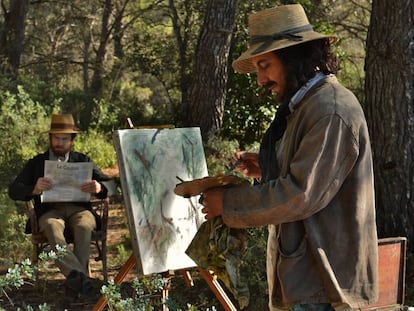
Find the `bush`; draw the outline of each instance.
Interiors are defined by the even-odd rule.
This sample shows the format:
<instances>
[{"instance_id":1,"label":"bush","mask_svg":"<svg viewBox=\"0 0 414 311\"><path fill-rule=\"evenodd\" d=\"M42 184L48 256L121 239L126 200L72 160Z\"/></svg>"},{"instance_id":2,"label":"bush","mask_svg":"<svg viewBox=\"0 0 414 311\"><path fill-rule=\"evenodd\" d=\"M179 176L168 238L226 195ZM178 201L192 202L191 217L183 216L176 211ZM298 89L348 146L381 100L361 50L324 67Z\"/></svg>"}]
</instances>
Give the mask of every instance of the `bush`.
<instances>
[{"instance_id":1,"label":"bush","mask_svg":"<svg viewBox=\"0 0 414 311\"><path fill-rule=\"evenodd\" d=\"M22 215L19 215L15 212L13 212L8 215L6 223L4 228L3 226L0 242L0 257L7 258L7 263L18 262L27 256L30 252L32 245L30 240L30 236L25 234L24 230L26 222L26 217Z\"/></svg>"},{"instance_id":2,"label":"bush","mask_svg":"<svg viewBox=\"0 0 414 311\"><path fill-rule=\"evenodd\" d=\"M211 131L208 136L208 140L205 146L205 153L209 174L211 177L217 174L226 172L236 152L240 150L240 147L238 141L234 139L232 140L225 138L220 131ZM255 144L249 146L245 145L246 150L254 152L258 151L258 146ZM236 171L231 173L236 174Z\"/></svg>"},{"instance_id":3,"label":"bush","mask_svg":"<svg viewBox=\"0 0 414 311\"><path fill-rule=\"evenodd\" d=\"M27 280L31 281L35 281L39 270L39 266L33 266L30 260L26 258L20 262L22 263L12 265L13 267L8 269L6 275L0 277L0 299L4 296L8 299L12 306L14 304L13 300L9 296L7 292L13 289L13 288L18 289L22 287L26 283L31 284ZM61 247L57 246L56 251L44 252L39 255L39 263L42 264L50 260L56 260L63 257L66 253L66 247ZM50 311L50 309L46 303L37 306L40 311ZM33 311L35 309L31 306L27 304L25 310L29 311ZM6 311L1 306L0 307L0 311ZM23 309L17 308L18 311Z\"/></svg>"},{"instance_id":4,"label":"bush","mask_svg":"<svg viewBox=\"0 0 414 311\"><path fill-rule=\"evenodd\" d=\"M2 151L0 154L0 163L2 170L0 173L0 185L3 186L8 184L11 178L17 174L26 161L36 154L47 145L48 140L48 136L41 134L46 132L50 121L47 111L38 103L31 100L29 96L22 88L18 88L18 94L13 94L6 92L0 95L1 106L0 117L0 133L2 138L0 142L0 148Z\"/></svg>"},{"instance_id":5,"label":"bush","mask_svg":"<svg viewBox=\"0 0 414 311\"><path fill-rule=\"evenodd\" d=\"M117 162L116 154L114 148L112 141L104 135L95 130L89 130L88 132L79 134L76 138L75 143L75 147L74 149L85 154L89 156L99 168L106 168L113 167Z\"/></svg>"}]
</instances>

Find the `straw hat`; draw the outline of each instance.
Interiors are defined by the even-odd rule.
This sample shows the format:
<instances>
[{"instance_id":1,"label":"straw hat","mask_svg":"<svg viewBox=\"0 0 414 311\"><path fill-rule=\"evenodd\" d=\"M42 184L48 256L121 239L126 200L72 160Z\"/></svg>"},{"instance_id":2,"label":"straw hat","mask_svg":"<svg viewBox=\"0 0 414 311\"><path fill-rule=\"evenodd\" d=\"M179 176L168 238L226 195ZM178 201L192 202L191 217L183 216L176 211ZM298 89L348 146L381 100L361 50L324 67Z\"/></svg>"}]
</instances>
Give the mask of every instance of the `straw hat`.
<instances>
[{"instance_id":1,"label":"straw hat","mask_svg":"<svg viewBox=\"0 0 414 311\"><path fill-rule=\"evenodd\" d=\"M80 129L75 126L74 120L72 115L70 114L53 114L51 118L51 123L49 133L52 134L66 134L79 133Z\"/></svg>"},{"instance_id":2,"label":"straw hat","mask_svg":"<svg viewBox=\"0 0 414 311\"><path fill-rule=\"evenodd\" d=\"M250 45L247 51L242 54L239 58L234 61L232 65L235 71L242 73L246 73L255 72L256 70L251 61L251 57L288 47L323 38L330 38L331 43L337 41L335 37L325 35L314 31L309 21L303 8L300 4L293 4L291 5L286 5L264 10L249 16L249 23Z\"/></svg>"}]
</instances>

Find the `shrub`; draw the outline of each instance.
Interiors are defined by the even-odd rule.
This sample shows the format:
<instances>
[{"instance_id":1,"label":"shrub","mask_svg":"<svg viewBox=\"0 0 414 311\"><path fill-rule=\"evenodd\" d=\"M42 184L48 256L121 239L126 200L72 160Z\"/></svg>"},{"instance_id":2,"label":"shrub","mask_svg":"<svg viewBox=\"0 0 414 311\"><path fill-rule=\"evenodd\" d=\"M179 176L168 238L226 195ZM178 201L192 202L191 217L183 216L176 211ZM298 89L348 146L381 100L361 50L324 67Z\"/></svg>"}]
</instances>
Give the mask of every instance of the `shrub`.
<instances>
[{"instance_id":1,"label":"shrub","mask_svg":"<svg viewBox=\"0 0 414 311\"><path fill-rule=\"evenodd\" d=\"M0 134L2 138L0 142L0 148L2 151L0 154L0 163L2 170L0 173L0 185L4 185L10 182L10 178L16 175L27 160L44 148L47 144L48 135L41 135L41 133L45 133L49 124L49 117L46 110L38 103L31 100L28 94L19 86L17 95L6 92L0 95L1 106L0 117Z\"/></svg>"},{"instance_id":2,"label":"shrub","mask_svg":"<svg viewBox=\"0 0 414 311\"><path fill-rule=\"evenodd\" d=\"M26 283L25 278L31 281L36 280L36 276L38 271L38 267L33 265L29 259L25 259L19 264L14 264L12 268L9 268L5 276L0 276L0 299L4 296L8 299L12 306L14 304L12 300L6 293L14 288L18 289ZM50 260L56 260L63 257L66 253L66 247L61 247L57 246L57 251L43 252L39 255L39 263L42 264ZM38 305L39 311L48 311L51 309L45 304ZM30 311L34 310L30 305L26 306L26 310ZM0 311L5 311L5 310L0 307ZM19 307L17 310L21 310Z\"/></svg>"},{"instance_id":3,"label":"shrub","mask_svg":"<svg viewBox=\"0 0 414 311\"><path fill-rule=\"evenodd\" d=\"M107 168L112 167L117 163L116 154L112 142L109 138L95 130L91 128L88 132L79 134L76 138L75 143L75 150L83 153L89 156L99 168Z\"/></svg>"},{"instance_id":4,"label":"shrub","mask_svg":"<svg viewBox=\"0 0 414 311\"><path fill-rule=\"evenodd\" d=\"M30 240L30 236L25 234L24 232L26 221L26 217L23 215L18 215L15 211L10 213L7 219L6 223L4 227L2 227L2 232L0 242L0 257L5 258L11 262L18 262L25 258L30 251L32 245Z\"/></svg>"}]
</instances>

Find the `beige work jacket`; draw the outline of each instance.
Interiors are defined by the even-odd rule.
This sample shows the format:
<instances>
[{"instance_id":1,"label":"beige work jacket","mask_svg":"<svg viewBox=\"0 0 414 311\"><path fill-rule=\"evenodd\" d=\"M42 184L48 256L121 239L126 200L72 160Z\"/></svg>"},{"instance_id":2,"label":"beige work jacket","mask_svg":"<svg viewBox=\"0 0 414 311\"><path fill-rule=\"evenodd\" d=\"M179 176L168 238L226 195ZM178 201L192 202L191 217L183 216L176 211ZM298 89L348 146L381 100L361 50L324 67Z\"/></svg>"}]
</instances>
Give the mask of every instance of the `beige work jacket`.
<instances>
[{"instance_id":1,"label":"beige work jacket","mask_svg":"<svg viewBox=\"0 0 414 311\"><path fill-rule=\"evenodd\" d=\"M289 116L287 127L278 149L279 177L266 183L245 188L232 188L225 191L223 199L224 210L223 219L230 227L254 227L268 225L269 233L267 255L267 271L271 310L283 309L294 304L311 303L330 303L356 309L376 301L378 293L378 263L372 156L366 121L359 102L351 92L339 84L336 78L332 76L323 81L309 92Z\"/></svg>"}]
</instances>

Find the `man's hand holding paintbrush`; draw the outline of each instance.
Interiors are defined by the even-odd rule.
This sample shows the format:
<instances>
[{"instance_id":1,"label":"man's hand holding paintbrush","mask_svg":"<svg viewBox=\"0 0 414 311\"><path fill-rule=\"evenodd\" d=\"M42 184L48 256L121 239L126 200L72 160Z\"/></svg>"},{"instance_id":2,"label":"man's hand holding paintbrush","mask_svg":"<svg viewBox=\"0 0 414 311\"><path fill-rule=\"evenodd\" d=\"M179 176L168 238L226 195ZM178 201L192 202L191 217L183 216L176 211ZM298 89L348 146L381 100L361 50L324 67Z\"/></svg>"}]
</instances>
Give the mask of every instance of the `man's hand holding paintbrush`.
<instances>
[{"instance_id":1,"label":"man's hand holding paintbrush","mask_svg":"<svg viewBox=\"0 0 414 311\"><path fill-rule=\"evenodd\" d=\"M258 161L258 154L256 153L244 151L240 151L235 154L232 163L226 171L226 175L230 174L233 170L238 171L245 175L245 176L258 179L261 178L261 172L260 167ZM224 188L220 187L216 187L205 191L202 196L202 202L199 202L204 206L201 211L204 213L207 220L222 215L223 211L223 196Z\"/></svg>"}]
</instances>

